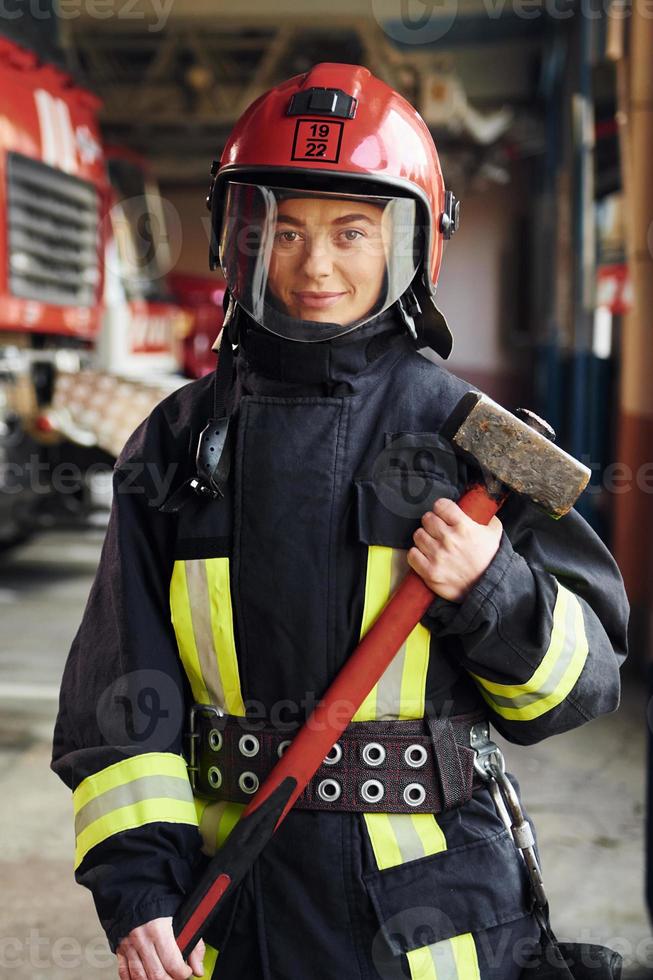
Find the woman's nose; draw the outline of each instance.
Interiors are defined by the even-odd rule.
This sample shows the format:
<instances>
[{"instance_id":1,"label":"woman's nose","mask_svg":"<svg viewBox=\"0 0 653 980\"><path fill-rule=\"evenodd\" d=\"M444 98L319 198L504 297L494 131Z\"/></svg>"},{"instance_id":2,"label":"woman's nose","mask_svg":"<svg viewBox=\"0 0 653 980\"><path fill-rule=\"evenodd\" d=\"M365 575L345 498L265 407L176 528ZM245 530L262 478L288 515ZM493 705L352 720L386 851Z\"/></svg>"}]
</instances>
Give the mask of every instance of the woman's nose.
<instances>
[{"instance_id":1,"label":"woman's nose","mask_svg":"<svg viewBox=\"0 0 653 980\"><path fill-rule=\"evenodd\" d=\"M329 276L333 269L333 260L327 243L317 240L307 241L304 254L303 270L306 275L311 278L319 278Z\"/></svg>"}]
</instances>

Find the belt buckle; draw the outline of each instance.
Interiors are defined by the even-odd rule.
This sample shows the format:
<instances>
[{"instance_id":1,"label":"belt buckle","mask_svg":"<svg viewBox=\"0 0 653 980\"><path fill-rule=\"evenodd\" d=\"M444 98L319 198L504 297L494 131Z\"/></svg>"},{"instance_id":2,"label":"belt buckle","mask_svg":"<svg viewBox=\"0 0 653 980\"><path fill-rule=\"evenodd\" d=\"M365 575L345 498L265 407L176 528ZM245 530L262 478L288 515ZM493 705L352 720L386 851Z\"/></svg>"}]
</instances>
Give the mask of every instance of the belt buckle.
<instances>
[{"instance_id":1,"label":"belt buckle","mask_svg":"<svg viewBox=\"0 0 653 980\"><path fill-rule=\"evenodd\" d=\"M192 791L196 793L196 782L199 769L197 757L197 744L200 736L197 730L197 724L196 719L199 714L211 715L223 720L225 716L225 712L219 707L215 705L209 705L198 703L194 703L191 707L189 713L189 729L185 736L187 745L187 768L188 776Z\"/></svg>"}]
</instances>

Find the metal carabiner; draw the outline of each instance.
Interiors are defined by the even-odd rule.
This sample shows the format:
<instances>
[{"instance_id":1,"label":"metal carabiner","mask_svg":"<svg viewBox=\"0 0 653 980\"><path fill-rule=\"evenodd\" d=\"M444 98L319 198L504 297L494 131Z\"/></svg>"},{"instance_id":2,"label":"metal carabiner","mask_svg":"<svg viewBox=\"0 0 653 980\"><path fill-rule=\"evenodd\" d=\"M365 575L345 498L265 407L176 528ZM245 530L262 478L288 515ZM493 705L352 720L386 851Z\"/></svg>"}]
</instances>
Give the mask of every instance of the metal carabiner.
<instances>
[{"instance_id":1,"label":"metal carabiner","mask_svg":"<svg viewBox=\"0 0 653 980\"><path fill-rule=\"evenodd\" d=\"M529 822L525 819L519 799L513 786L506 774L504 757L502 751L489 737L489 724L485 722L472 727L470 734L470 745L475 750L474 768L488 784L488 788L498 813L513 839L525 862L532 888L535 905L538 910L544 911L548 904L540 869L534 849L535 839Z\"/></svg>"}]
</instances>

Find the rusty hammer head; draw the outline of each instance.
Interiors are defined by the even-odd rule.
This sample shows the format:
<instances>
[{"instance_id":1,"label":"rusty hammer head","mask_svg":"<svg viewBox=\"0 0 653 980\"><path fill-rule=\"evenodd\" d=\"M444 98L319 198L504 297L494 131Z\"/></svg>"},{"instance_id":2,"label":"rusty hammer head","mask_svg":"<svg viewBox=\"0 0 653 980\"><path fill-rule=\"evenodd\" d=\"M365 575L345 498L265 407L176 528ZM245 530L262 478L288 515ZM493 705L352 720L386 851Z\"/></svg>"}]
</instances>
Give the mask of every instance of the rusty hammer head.
<instances>
[{"instance_id":1,"label":"rusty hammer head","mask_svg":"<svg viewBox=\"0 0 653 980\"><path fill-rule=\"evenodd\" d=\"M493 481L497 481L507 489L527 496L547 511L552 517L560 518L570 510L588 483L591 473L589 469L559 448L551 442L552 429L545 435L546 423L531 415L531 424L525 422L484 395L470 390L460 401L445 423L442 432L464 456L470 456L488 479L488 491L494 492Z\"/></svg>"}]
</instances>

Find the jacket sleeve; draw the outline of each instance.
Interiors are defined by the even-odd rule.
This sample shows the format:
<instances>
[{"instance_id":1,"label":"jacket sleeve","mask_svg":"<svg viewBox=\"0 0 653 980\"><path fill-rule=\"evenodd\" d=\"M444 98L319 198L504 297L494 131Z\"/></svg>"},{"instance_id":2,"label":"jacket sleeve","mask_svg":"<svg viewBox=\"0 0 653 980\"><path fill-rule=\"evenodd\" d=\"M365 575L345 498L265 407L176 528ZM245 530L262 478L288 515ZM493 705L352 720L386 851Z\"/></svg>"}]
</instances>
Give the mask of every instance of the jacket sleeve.
<instances>
[{"instance_id":1,"label":"jacket sleeve","mask_svg":"<svg viewBox=\"0 0 653 980\"><path fill-rule=\"evenodd\" d=\"M160 473L136 452L144 430L142 426L132 437L115 467L112 511L99 565L79 630L74 639L64 671L54 738L52 768L73 791L76 841L75 870L77 880L92 891L98 914L113 949L131 929L153 918L174 913L184 893L190 889L202 858L194 801L181 752L186 692L169 613L168 592L172 562L171 519L151 505L160 490Z\"/></svg>"},{"instance_id":2,"label":"jacket sleeve","mask_svg":"<svg viewBox=\"0 0 653 980\"><path fill-rule=\"evenodd\" d=\"M574 510L557 522L525 500L513 496L500 513L504 529L499 551L482 577L460 605L436 598L423 621L456 654L487 704L493 724L506 739L519 744L530 744L572 728L618 707L620 694L619 669L626 656L628 607L622 579L612 556L582 517Z\"/></svg>"}]
</instances>

